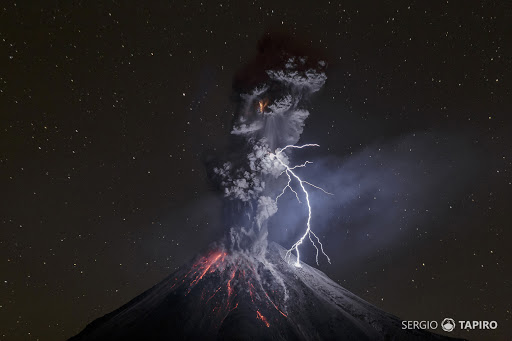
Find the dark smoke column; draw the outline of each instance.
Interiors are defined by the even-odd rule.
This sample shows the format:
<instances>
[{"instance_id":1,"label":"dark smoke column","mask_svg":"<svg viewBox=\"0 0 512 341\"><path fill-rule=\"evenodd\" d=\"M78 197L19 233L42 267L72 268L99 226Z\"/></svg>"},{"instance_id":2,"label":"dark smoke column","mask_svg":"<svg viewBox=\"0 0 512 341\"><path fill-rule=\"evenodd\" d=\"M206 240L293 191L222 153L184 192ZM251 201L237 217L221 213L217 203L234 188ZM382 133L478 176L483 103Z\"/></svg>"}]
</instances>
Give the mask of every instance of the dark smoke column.
<instances>
[{"instance_id":1,"label":"dark smoke column","mask_svg":"<svg viewBox=\"0 0 512 341\"><path fill-rule=\"evenodd\" d=\"M297 143L303 130L305 119L310 115L305 105L309 96L320 89L326 81L325 62L307 55L299 48L284 37L277 38L267 36L260 41L258 54L255 60L240 71L235 80L235 87L238 99L238 110L231 134L235 135L231 148L237 151L229 156L233 159L213 169L226 198L226 211L229 218L228 246L233 250L249 252L254 256L264 256L267 244L267 219L277 212L276 198L280 182L285 179L277 179L284 170L283 165L270 155L280 148ZM285 164L288 157L283 153Z\"/></svg>"}]
</instances>

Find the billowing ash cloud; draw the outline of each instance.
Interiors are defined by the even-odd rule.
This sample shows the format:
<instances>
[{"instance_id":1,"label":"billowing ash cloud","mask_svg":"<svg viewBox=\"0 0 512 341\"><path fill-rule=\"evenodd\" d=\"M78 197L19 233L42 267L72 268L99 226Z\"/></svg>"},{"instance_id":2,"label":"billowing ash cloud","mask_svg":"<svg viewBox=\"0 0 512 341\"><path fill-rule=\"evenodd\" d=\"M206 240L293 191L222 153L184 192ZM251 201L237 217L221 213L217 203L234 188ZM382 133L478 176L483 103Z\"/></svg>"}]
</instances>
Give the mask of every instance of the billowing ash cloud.
<instances>
[{"instance_id":1,"label":"billowing ash cloud","mask_svg":"<svg viewBox=\"0 0 512 341\"><path fill-rule=\"evenodd\" d=\"M226 205L231 207L232 215L229 238L238 249L255 248L254 243L266 242L267 229L266 222L278 210L275 198L280 176L284 170L284 166L271 156L276 150L290 144L296 144L302 134L305 120L310 115L305 103L311 94L319 90L324 84L327 78L325 74L326 63L318 58L302 53L304 49L295 45L286 37L276 37L264 36L258 47L259 53L256 58L239 72L235 77L234 88L237 94L238 107L231 134L235 136L233 149L240 151L234 158L212 169L227 200ZM280 159L288 165L287 156L283 153ZM263 249L260 244L257 249Z\"/></svg>"},{"instance_id":2,"label":"billowing ash cloud","mask_svg":"<svg viewBox=\"0 0 512 341\"><path fill-rule=\"evenodd\" d=\"M265 70L267 77L264 83L254 88L248 93L241 94L242 110L232 130L232 134L241 135L250 140L265 140L268 146L275 149L280 146L297 143L303 130L304 122L310 113L303 106L303 101L310 94L319 90L326 81L325 69L326 63L320 60L315 63L308 63L308 57L302 57L288 56L281 68L277 69ZM269 103L262 107L260 103Z\"/></svg>"}]
</instances>

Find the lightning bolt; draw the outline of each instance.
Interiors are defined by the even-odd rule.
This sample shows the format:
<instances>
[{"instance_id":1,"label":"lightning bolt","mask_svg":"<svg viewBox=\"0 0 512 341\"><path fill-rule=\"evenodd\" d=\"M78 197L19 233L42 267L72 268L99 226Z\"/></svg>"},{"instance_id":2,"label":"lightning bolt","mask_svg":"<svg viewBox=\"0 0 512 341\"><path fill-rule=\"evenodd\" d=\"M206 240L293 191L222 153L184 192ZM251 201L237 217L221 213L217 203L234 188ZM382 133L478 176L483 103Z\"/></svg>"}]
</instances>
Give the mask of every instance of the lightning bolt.
<instances>
[{"instance_id":1,"label":"lightning bolt","mask_svg":"<svg viewBox=\"0 0 512 341\"><path fill-rule=\"evenodd\" d=\"M324 251L323 246L318 237L311 229L311 222L312 210L309 198L309 194L305 186L305 184L318 189L329 195L333 195L320 187L301 179L293 170L297 168L302 168L313 162L307 161L302 164L296 165L292 167L288 166L279 156L287 149L301 149L307 147L319 147L319 144L306 144L300 146L292 145L288 145L281 149L276 151L276 153L270 153L271 157L275 158L285 169L281 174L286 174L288 178L288 182L279 195L275 199L276 203L281 196L289 189L294 193L299 203L301 203L298 192L291 186L293 179L296 179L301 189L305 196L306 202L308 208L307 229L300 239L286 252L285 259L289 260L291 256L291 252L295 250L297 258L294 266L300 267L300 256L299 247L304 241L308 237L312 244L316 250L316 262L317 264L320 250L330 264L330 259ZM320 247L320 249L317 246L312 236L315 238Z\"/></svg>"}]
</instances>

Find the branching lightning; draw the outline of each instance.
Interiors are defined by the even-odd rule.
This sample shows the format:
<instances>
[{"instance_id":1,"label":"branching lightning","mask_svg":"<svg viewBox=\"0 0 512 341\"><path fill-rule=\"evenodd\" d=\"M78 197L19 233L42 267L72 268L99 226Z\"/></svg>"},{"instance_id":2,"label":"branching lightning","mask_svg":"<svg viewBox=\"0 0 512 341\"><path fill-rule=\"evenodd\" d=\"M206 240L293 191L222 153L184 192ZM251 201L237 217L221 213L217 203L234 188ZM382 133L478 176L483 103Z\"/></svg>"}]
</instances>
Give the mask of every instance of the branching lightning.
<instances>
[{"instance_id":1,"label":"branching lightning","mask_svg":"<svg viewBox=\"0 0 512 341\"><path fill-rule=\"evenodd\" d=\"M301 189L304 194L308 208L307 229L300 239L288 250L287 250L285 258L289 261L292 251L295 250L297 258L296 259L295 266L300 267L300 256L299 247L307 236L316 250L316 262L318 266L318 262L319 250L326 258L330 264L330 259L324 251L323 246L318 237L311 229L311 222L312 210L309 198L309 194L306 189L305 184L318 189L329 195L333 195L320 187L301 179L293 170L297 168L301 168L313 162L307 161L301 164L290 167L279 156L287 149L292 148L301 149L307 147L319 147L319 144L306 144L301 146L292 145L288 145L272 154L271 152L271 157L273 157L285 168L281 175L284 173L288 176L288 182L279 195L275 199L276 203L281 196L286 192L286 189L290 189L295 195L299 203L301 203L298 192L291 186L293 179L297 180ZM313 235L320 247L319 249L312 237Z\"/></svg>"}]
</instances>

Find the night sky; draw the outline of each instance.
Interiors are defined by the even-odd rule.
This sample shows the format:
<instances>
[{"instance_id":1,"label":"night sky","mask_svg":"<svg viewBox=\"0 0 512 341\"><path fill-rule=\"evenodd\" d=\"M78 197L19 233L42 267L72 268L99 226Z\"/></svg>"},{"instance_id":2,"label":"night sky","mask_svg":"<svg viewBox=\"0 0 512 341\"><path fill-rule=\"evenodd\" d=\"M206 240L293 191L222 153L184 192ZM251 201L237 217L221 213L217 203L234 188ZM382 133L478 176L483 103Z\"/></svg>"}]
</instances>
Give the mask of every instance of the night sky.
<instances>
[{"instance_id":1,"label":"night sky","mask_svg":"<svg viewBox=\"0 0 512 341\"><path fill-rule=\"evenodd\" d=\"M164 278L221 237L226 229L222 222L222 198L206 175L204 158L221 155L228 144L235 108L233 76L256 56L257 42L266 34L283 34L319 52L328 64L326 85L311 97L302 143L317 143L322 147L296 155L298 163L307 157L315 163L303 173L336 195L329 197L315 192L312 203L316 208L313 220L333 265L322 261L319 268L344 287L382 309L407 320L497 320L498 330L451 333L473 340L502 340L512 335L512 252L510 247L512 220L512 109L511 8L493 1L432 1L318 2L277 1L177 2L72 1L28 4L10 2L0 5L0 303L0 340L63 340L81 331L87 323L117 308ZM288 248L294 241L293 226L300 215L290 196L270 222L270 237ZM312 251L304 260L313 265Z\"/></svg>"}]
</instances>

